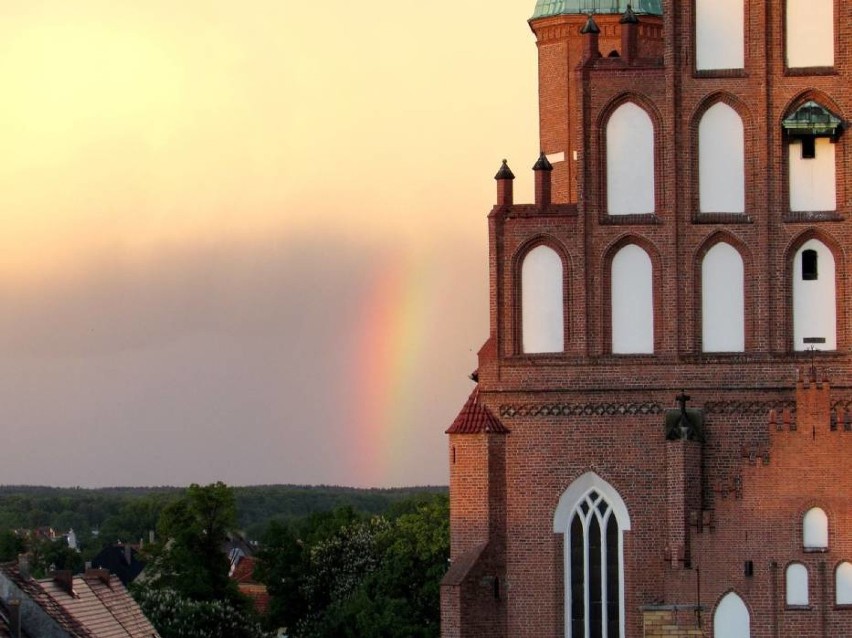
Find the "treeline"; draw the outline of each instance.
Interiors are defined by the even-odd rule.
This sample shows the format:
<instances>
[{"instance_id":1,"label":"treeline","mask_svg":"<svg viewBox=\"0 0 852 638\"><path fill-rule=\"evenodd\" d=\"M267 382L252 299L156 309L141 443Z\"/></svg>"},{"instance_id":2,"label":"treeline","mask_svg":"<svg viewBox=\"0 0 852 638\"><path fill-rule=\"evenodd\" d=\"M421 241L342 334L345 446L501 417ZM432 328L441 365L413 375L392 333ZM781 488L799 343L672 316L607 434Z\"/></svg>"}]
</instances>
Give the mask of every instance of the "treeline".
<instances>
[{"instance_id":1,"label":"treeline","mask_svg":"<svg viewBox=\"0 0 852 638\"><path fill-rule=\"evenodd\" d=\"M80 489L31 486L0 486L0 530L30 530L49 527L62 532L74 529L82 548L124 542L135 543L148 538L148 532L155 529L160 515L165 507L186 495L186 488L169 487ZM383 514L394 504L419 494L446 493L446 487L427 487L384 489L365 489L331 486L264 485L232 488L236 505L237 526L248 538L260 539L271 522L285 524L318 512L327 512L343 507L350 507L357 512L370 515Z\"/></svg>"}]
</instances>

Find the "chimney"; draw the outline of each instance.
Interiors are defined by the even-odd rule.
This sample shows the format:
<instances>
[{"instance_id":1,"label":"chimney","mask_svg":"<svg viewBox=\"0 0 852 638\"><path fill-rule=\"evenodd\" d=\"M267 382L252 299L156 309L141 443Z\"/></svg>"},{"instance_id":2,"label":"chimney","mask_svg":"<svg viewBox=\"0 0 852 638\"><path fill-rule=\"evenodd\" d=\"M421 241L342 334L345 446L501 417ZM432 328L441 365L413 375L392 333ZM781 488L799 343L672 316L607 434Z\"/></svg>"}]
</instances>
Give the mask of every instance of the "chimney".
<instances>
[{"instance_id":1,"label":"chimney","mask_svg":"<svg viewBox=\"0 0 852 638\"><path fill-rule=\"evenodd\" d=\"M21 638L21 601L18 599L11 599L8 601L9 613L9 631L11 638Z\"/></svg>"},{"instance_id":2,"label":"chimney","mask_svg":"<svg viewBox=\"0 0 852 638\"><path fill-rule=\"evenodd\" d=\"M130 565L132 561L132 550L130 544L125 544L123 550L124 548L124 559L127 565Z\"/></svg>"},{"instance_id":3,"label":"chimney","mask_svg":"<svg viewBox=\"0 0 852 638\"><path fill-rule=\"evenodd\" d=\"M85 575L86 579L95 578L99 579L102 583L106 585L110 585L111 575L109 570L102 568L91 568L86 570Z\"/></svg>"},{"instance_id":4,"label":"chimney","mask_svg":"<svg viewBox=\"0 0 852 638\"><path fill-rule=\"evenodd\" d=\"M540 210L549 207L551 203L551 175L553 168L543 151L540 155L533 168L535 176L535 204Z\"/></svg>"},{"instance_id":5,"label":"chimney","mask_svg":"<svg viewBox=\"0 0 852 638\"><path fill-rule=\"evenodd\" d=\"M637 33L639 20L633 11L631 4L628 4L625 12L620 20L621 28L621 56L625 63L629 64L633 63L637 56Z\"/></svg>"},{"instance_id":6,"label":"chimney","mask_svg":"<svg viewBox=\"0 0 852 638\"><path fill-rule=\"evenodd\" d=\"M589 14L586 24L581 28L580 33L585 36L584 41L584 48L583 61L587 62L594 59L600 58L601 54L599 48L599 39L600 29L596 23L592 14Z\"/></svg>"},{"instance_id":7,"label":"chimney","mask_svg":"<svg viewBox=\"0 0 852 638\"><path fill-rule=\"evenodd\" d=\"M501 166L494 178L497 182L497 205L502 206L509 206L513 205L513 181L515 177L508 165L506 159L503 159Z\"/></svg>"},{"instance_id":8,"label":"chimney","mask_svg":"<svg viewBox=\"0 0 852 638\"><path fill-rule=\"evenodd\" d=\"M55 583L64 591L69 595L73 595L73 573L69 570L57 570L53 572L52 577Z\"/></svg>"}]
</instances>

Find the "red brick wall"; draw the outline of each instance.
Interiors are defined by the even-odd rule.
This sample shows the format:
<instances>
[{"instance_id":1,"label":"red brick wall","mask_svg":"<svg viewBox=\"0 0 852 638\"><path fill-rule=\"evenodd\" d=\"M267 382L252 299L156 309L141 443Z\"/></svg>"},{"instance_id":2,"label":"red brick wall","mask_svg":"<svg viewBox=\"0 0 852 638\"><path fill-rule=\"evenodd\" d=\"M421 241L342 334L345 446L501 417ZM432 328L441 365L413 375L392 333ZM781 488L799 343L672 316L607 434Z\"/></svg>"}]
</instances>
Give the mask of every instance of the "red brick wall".
<instances>
[{"instance_id":1,"label":"red brick wall","mask_svg":"<svg viewBox=\"0 0 852 638\"><path fill-rule=\"evenodd\" d=\"M505 468L484 435L450 437L457 454L450 478L453 557L490 541L478 570L497 573L505 561L505 632L496 635L535 638L564 635L563 537L553 532L553 515L561 494L581 475L592 470L619 491L630 513L632 530L625 535L627 636L642 636L647 619L641 609L650 605L695 605L700 577L703 629L712 635L712 610L725 593L735 589L752 612L752 636L846 636L852 623L852 609L834 609L833 572L840 560L852 560L852 475L847 471L852 437L836 407L852 407L852 304L846 303L851 268L844 247L852 244L851 135L848 131L837 143L838 209L836 215L793 215L789 211L785 144L779 123L797 101L812 95L846 118L852 111L852 23L838 7L836 63L833 73L789 74L783 66L783 0L746 1L746 72L696 73L693 67L693 3L664 0L664 23L641 16L640 58L633 65L606 56L579 68L584 42L577 32L585 16L545 18L532 25L539 47L541 147L547 153L566 151L566 160L553 165L553 205L543 210L531 205L496 206L489 215L491 336L480 354L480 398L511 431L505 438ZM796 388L797 369L810 367L811 354L792 352L791 266L798 245L817 236L834 251L837 270L838 351L813 355L818 367L830 372L831 389ZM656 214L610 218L606 215L605 124L610 112L628 98L647 108L655 127ZM732 105L743 117L746 140L746 215L698 215L697 129L701 114L718 99ZM642 244L654 260L655 355L616 356L609 353L609 263L615 247L630 241ZM707 249L722 238L741 250L746 272L746 352L736 354L701 353L700 262ZM555 247L565 260L566 348L559 355L523 355L520 340L520 264L525 252L541 241ZM704 410L706 440L701 444L666 443L663 416L683 388L693 397L690 407ZM824 553L802 552L801 516L816 503L830 514L831 547ZM808 611L784 609L784 569L793 560L809 569L812 606ZM492 603L471 599L467 612L448 595L446 610L456 604L460 636L467 618L477 627ZM602 54L621 47L617 17L600 17ZM677 564L681 541L689 569ZM744 562L754 564L754 576L744 575ZM839 427L830 430L832 409Z\"/></svg>"}]
</instances>

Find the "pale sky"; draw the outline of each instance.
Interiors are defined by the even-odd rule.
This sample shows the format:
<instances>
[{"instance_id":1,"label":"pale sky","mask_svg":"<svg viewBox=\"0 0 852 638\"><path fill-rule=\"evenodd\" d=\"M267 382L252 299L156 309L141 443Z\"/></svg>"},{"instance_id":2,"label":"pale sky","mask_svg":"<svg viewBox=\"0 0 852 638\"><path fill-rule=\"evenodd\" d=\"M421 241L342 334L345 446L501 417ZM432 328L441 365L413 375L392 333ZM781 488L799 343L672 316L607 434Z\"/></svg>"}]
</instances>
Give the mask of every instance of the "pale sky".
<instances>
[{"instance_id":1,"label":"pale sky","mask_svg":"<svg viewBox=\"0 0 852 638\"><path fill-rule=\"evenodd\" d=\"M473 387L467 378L488 332L486 215L494 201L494 174L505 156L516 173L516 201L529 201L538 136L535 40L526 23L535 0L434 0L430 2L325 0L6 0L0 9L0 338L0 420L5 434L0 451L0 483L84 486L186 484L190 482L339 484L367 487L447 483L446 437L444 433Z\"/></svg>"}]
</instances>

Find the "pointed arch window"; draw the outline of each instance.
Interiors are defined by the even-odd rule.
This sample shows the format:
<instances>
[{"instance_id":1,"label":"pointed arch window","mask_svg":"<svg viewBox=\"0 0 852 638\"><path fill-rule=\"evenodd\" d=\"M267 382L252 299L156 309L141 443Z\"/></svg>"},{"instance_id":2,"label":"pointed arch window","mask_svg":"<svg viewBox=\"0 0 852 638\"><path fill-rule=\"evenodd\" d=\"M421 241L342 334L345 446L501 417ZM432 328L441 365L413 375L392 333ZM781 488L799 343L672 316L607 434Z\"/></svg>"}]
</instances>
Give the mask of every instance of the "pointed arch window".
<instances>
[{"instance_id":1,"label":"pointed arch window","mask_svg":"<svg viewBox=\"0 0 852 638\"><path fill-rule=\"evenodd\" d=\"M703 213L745 213L745 163L744 126L740 116L733 108L722 102L718 102L708 109L701 118L699 125L699 210Z\"/></svg>"},{"instance_id":2,"label":"pointed arch window","mask_svg":"<svg viewBox=\"0 0 852 638\"><path fill-rule=\"evenodd\" d=\"M805 242L795 254L793 266L793 311L794 349L802 352L812 346L804 340L816 338L825 340L820 349L833 350L837 348L836 330L837 326L836 311L835 266L834 256L827 246L815 238Z\"/></svg>"},{"instance_id":3,"label":"pointed arch window","mask_svg":"<svg viewBox=\"0 0 852 638\"><path fill-rule=\"evenodd\" d=\"M555 353L564 351L564 317L563 264L562 259L556 251L546 245L539 245L528 252L523 260L521 270L521 298L522 349L524 353Z\"/></svg>"},{"instance_id":4,"label":"pointed arch window","mask_svg":"<svg viewBox=\"0 0 852 638\"><path fill-rule=\"evenodd\" d=\"M647 252L636 244L630 244L620 249L614 257L611 266L611 299L612 353L617 354L649 354L654 352L654 311L653 288L653 265Z\"/></svg>"},{"instance_id":5,"label":"pointed arch window","mask_svg":"<svg viewBox=\"0 0 852 638\"><path fill-rule=\"evenodd\" d=\"M613 488L594 473L587 473L575 481L562 496L554 517L554 531L564 534L565 586L565 635L569 638L624 638L625 632L623 564L624 560L623 533L630 528L630 519L622 499Z\"/></svg>"},{"instance_id":6,"label":"pointed arch window","mask_svg":"<svg viewBox=\"0 0 852 638\"><path fill-rule=\"evenodd\" d=\"M701 265L702 289L702 351L707 352L742 352L745 347L744 267L742 258L737 250L729 244L721 242L713 246L706 254Z\"/></svg>"},{"instance_id":7,"label":"pointed arch window","mask_svg":"<svg viewBox=\"0 0 852 638\"><path fill-rule=\"evenodd\" d=\"M610 117L606 125L607 210L609 215L648 214L655 212L654 137L654 128L651 118L645 110L633 102L626 102L617 108Z\"/></svg>"},{"instance_id":8,"label":"pointed arch window","mask_svg":"<svg viewBox=\"0 0 852 638\"><path fill-rule=\"evenodd\" d=\"M714 638L750 638L750 615L748 609L742 599L735 592L729 592L718 604L713 616L713 632Z\"/></svg>"}]
</instances>

